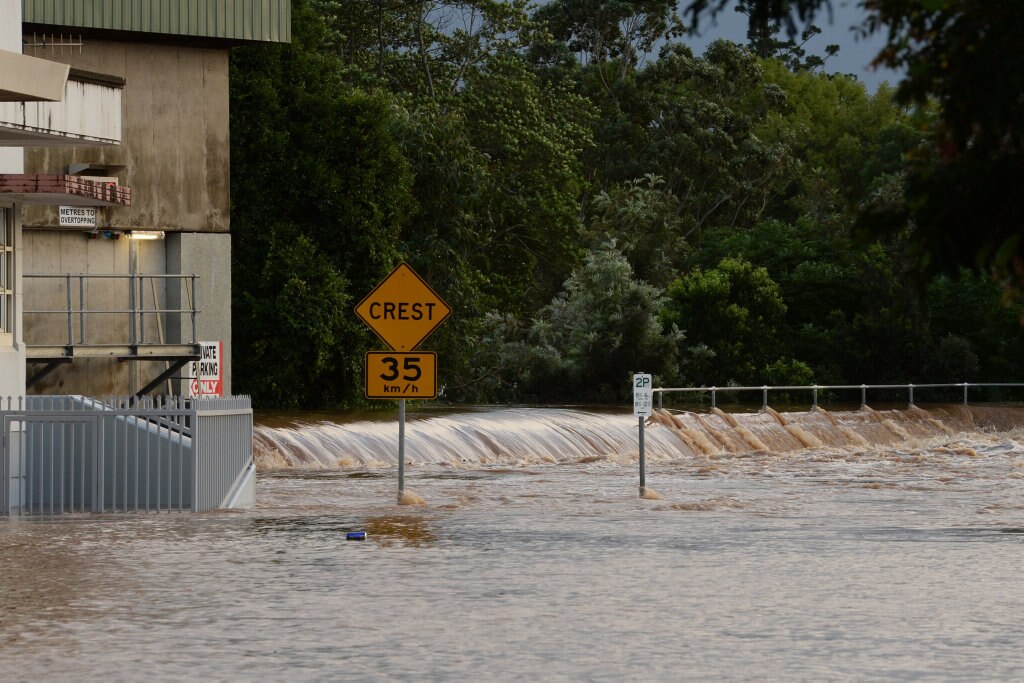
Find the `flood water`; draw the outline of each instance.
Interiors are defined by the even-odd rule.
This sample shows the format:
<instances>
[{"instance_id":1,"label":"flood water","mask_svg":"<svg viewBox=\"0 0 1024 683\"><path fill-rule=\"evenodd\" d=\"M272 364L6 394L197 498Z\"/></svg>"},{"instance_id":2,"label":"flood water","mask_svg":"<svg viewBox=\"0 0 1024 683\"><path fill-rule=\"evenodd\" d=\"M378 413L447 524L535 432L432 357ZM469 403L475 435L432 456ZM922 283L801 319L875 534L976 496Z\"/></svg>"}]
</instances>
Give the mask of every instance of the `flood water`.
<instances>
[{"instance_id":1,"label":"flood water","mask_svg":"<svg viewBox=\"0 0 1024 683\"><path fill-rule=\"evenodd\" d=\"M408 486L427 501L422 507L395 505L395 422L376 416L263 416L257 432L258 504L253 510L201 514L114 515L0 523L0 665L6 678L438 680L768 680L901 679L1010 680L1024 678L1024 589L1019 578L1024 545L1024 428L1024 408L949 406L925 410L747 414L659 414L647 428L648 484L662 499L638 498L635 417L620 412L542 409L486 410L417 414L408 423ZM366 530L364 542L345 541L345 531Z\"/></svg>"}]
</instances>

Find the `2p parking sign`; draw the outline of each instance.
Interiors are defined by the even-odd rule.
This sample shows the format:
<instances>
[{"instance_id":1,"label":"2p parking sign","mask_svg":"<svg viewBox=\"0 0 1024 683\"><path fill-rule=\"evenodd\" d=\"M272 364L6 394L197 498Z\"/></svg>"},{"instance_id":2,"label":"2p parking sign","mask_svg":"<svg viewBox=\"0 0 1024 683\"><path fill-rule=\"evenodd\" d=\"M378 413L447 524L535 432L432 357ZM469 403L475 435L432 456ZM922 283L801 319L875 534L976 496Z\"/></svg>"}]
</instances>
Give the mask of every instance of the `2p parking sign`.
<instances>
[{"instance_id":1,"label":"2p parking sign","mask_svg":"<svg viewBox=\"0 0 1024 683\"><path fill-rule=\"evenodd\" d=\"M652 415L653 409L653 386L652 375L644 373L638 373L633 375L633 391L634 407L633 412L634 416L645 417Z\"/></svg>"}]
</instances>

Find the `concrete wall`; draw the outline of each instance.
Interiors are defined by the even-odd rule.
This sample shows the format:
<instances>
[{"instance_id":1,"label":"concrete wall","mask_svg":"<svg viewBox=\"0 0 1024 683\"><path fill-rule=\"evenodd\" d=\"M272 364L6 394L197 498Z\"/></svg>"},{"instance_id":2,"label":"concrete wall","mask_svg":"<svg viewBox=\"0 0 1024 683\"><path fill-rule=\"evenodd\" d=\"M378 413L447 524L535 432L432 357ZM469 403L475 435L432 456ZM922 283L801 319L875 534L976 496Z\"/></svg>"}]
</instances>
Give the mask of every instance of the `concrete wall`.
<instances>
[{"instance_id":1,"label":"concrete wall","mask_svg":"<svg viewBox=\"0 0 1024 683\"><path fill-rule=\"evenodd\" d=\"M4 50L18 53L22 53L21 20L21 0L0 0L0 50ZM23 173L23 151L19 148L0 148L0 173Z\"/></svg>"},{"instance_id":2,"label":"concrete wall","mask_svg":"<svg viewBox=\"0 0 1024 683\"><path fill-rule=\"evenodd\" d=\"M22 259L20 218L16 205L8 204L3 206L14 210L0 213L0 220L11 220L14 224L14 265L16 274L14 304L16 313L13 333L0 335L0 398L24 396L25 392L26 369L25 362L25 348L22 342L22 329L18 321L18 311L22 310L23 302L21 281L17 277L22 271Z\"/></svg>"},{"instance_id":3,"label":"concrete wall","mask_svg":"<svg viewBox=\"0 0 1024 683\"><path fill-rule=\"evenodd\" d=\"M21 53L22 31L21 27L22 13L22 0L0 0L0 49Z\"/></svg>"},{"instance_id":4,"label":"concrete wall","mask_svg":"<svg viewBox=\"0 0 1024 683\"><path fill-rule=\"evenodd\" d=\"M122 94L123 143L111 148L28 148L25 153L26 173L60 173L72 162L126 165L118 180L133 189L132 207L102 209L102 226L117 229L143 228L176 231L227 232L229 228L229 170L228 51L148 42L121 42L86 38L80 55L77 49L64 53L40 48L29 51L34 56L59 61L80 69L121 77L126 81ZM58 223L56 207L26 208L24 218L26 228L53 227Z\"/></svg>"},{"instance_id":5,"label":"concrete wall","mask_svg":"<svg viewBox=\"0 0 1024 683\"><path fill-rule=\"evenodd\" d=\"M84 232L24 230L24 272L37 275L91 274L100 275L137 273L164 274L166 261L164 241L140 241L126 239L88 239ZM112 394L123 395L138 389L161 371L164 363L146 362L124 362L113 359L77 359L72 363L63 365L31 389L32 393L102 395ZM60 345L68 343L67 315L30 312L44 310L67 310L67 280L63 278L28 278L24 285L25 297L24 332L26 345ZM124 313L94 313L86 316L85 337L89 344L127 344L130 340L131 317ZM130 307L129 279L89 279L86 284L85 307L91 310L124 310ZM143 282L144 305L147 309L166 308L166 289L162 282ZM145 317L145 339L159 341L161 331L155 315ZM79 306L80 281L74 276L71 280L72 303L76 310ZM72 332L77 344L81 333L80 317L76 314L72 320Z\"/></svg>"},{"instance_id":6,"label":"concrete wall","mask_svg":"<svg viewBox=\"0 0 1024 683\"><path fill-rule=\"evenodd\" d=\"M146 309L190 309L192 296L201 312L197 317L196 341L223 341L224 392L231 394L231 255L230 234L168 233L164 240L88 239L84 232L25 230L25 271L37 275L73 275L70 281L73 308L79 308L80 282L76 274L108 275L117 273L198 275L194 295L178 280L143 280L143 302ZM77 359L72 363L60 366L32 389L32 393L101 395L133 393L163 371L165 362L122 362L115 359ZM37 345L64 345L68 337L67 315L30 312L46 310L66 310L68 279L62 278L30 278L25 288L25 342ZM89 344L128 344L131 318L125 313L93 313L86 316L85 339ZM145 315L142 330L145 341L187 344L192 341L191 316L175 314ZM129 279L90 279L86 281L86 309L126 309L130 308ZM71 319L75 344L81 340L80 316L76 312ZM168 393L165 384L155 393ZM185 393L177 385L172 393Z\"/></svg>"},{"instance_id":7,"label":"concrete wall","mask_svg":"<svg viewBox=\"0 0 1024 683\"><path fill-rule=\"evenodd\" d=\"M125 78L122 94L123 138L121 146L102 148L26 148L26 172L59 173L72 163L124 165L118 181L132 188L132 206L98 209L99 231L140 229L165 231L165 240L89 239L83 231L56 229L57 207L25 207L25 273L158 274L198 274L199 341L224 340L225 392L230 392L230 296L228 50L147 43L133 43L86 38L81 54L52 54L36 49L34 56L62 61L76 68ZM138 390L165 369L165 362L120 362L114 359L79 359L60 367L32 389L32 393L126 394ZM25 324L27 344L67 344L67 316L28 314ZM130 318L127 314L100 314L87 317L87 343L123 343L129 336ZM148 341L191 342L190 316L146 316L145 336ZM26 287L27 309L65 309L67 292L64 281L31 279ZM88 286L88 308L124 309L130 306L125 282L92 280ZM144 282L145 305L166 308L188 308L187 296L176 281L163 285ZM78 285L72 280L72 297L77 307ZM78 316L72 322L78 336ZM154 393L167 393L166 384Z\"/></svg>"},{"instance_id":8,"label":"concrete wall","mask_svg":"<svg viewBox=\"0 0 1024 683\"><path fill-rule=\"evenodd\" d=\"M196 284L196 303L201 312L198 318L197 331L198 341L223 341L223 362L224 396L231 395L231 248L230 235L222 234L176 233L168 235L166 242L167 263L166 272L184 274L195 273L201 275ZM190 342L192 334L191 321L185 316L180 316L169 325L169 342ZM181 309L189 308L187 301L183 306L179 298L181 290L169 289L168 294L168 308Z\"/></svg>"},{"instance_id":9,"label":"concrete wall","mask_svg":"<svg viewBox=\"0 0 1024 683\"><path fill-rule=\"evenodd\" d=\"M21 330L16 321L13 333L0 339L0 397L21 396L25 394L25 366L24 347L19 338ZM0 0L0 49L21 53L21 0ZM22 173L22 150L18 148L0 149L0 173ZM15 252L15 273L20 275L20 217L16 205L9 203L1 205L15 210L4 213L14 222ZM15 281L15 308L20 311L21 303L21 282Z\"/></svg>"}]
</instances>

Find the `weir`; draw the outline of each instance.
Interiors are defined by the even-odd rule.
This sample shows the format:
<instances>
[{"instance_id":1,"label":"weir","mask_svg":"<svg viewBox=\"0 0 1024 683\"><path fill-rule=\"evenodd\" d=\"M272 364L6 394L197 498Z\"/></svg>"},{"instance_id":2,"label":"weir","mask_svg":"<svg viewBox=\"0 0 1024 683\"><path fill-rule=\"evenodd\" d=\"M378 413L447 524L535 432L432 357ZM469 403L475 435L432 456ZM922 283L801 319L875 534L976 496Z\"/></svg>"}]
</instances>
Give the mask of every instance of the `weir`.
<instances>
[{"instance_id":1,"label":"weir","mask_svg":"<svg viewBox=\"0 0 1024 683\"><path fill-rule=\"evenodd\" d=\"M785 454L807 449L835 449L853 452L868 447L895 444L914 438L931 438L981 430L1004 431L1024 426L1024 406L942 405L925 409L828 411L819 408L803 412L726 413L716 408L710 413L658 410L646 423L646 457L651 464L693 458L737 457L760 452ZM407 464L465 468L488 466L525 466L537 464L630 463L638 460L637 423L633 415L576 409L516 408L417 417L409 422L406 455ZM268 471L292 468L319 469L392 467L397 464L397 435L392 421L338 421L324 420L281 425L257 424L254 430L254 455L258 470Z\"/></svg>"}]
</instances>

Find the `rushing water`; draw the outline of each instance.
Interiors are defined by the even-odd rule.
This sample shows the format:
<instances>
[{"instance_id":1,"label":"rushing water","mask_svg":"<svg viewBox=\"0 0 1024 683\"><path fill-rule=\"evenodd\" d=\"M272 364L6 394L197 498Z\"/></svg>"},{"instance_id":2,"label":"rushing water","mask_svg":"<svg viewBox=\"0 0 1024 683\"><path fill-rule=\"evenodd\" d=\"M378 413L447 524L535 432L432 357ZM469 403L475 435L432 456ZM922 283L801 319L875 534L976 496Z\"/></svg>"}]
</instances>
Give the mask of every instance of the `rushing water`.
<instances>
[{"instance_id":1,"label":"rushing water","mask_svg":"<svg viewBox=\"0 0 1024 683\"><path fill-rule=\"evenodd\" d=\"M0 661L6 678L317 679L623 680L1020 679L1024 674L1024 596L1019 576L1024 537L1024 433L1023 409L946 407L923 410L744 414L658 414L647 428L648 482L663 500L637 498L636 419L621 413L547 409L483 410L417 416L408 426L409 486L428 502L423 506L395 506L395 423L389 419L265 417L257 431L258 504L253 510L199 515L124 515L0 523ZM367 530L366 542L345 541L348 530Z\"/></svg>"}]
</instances>

